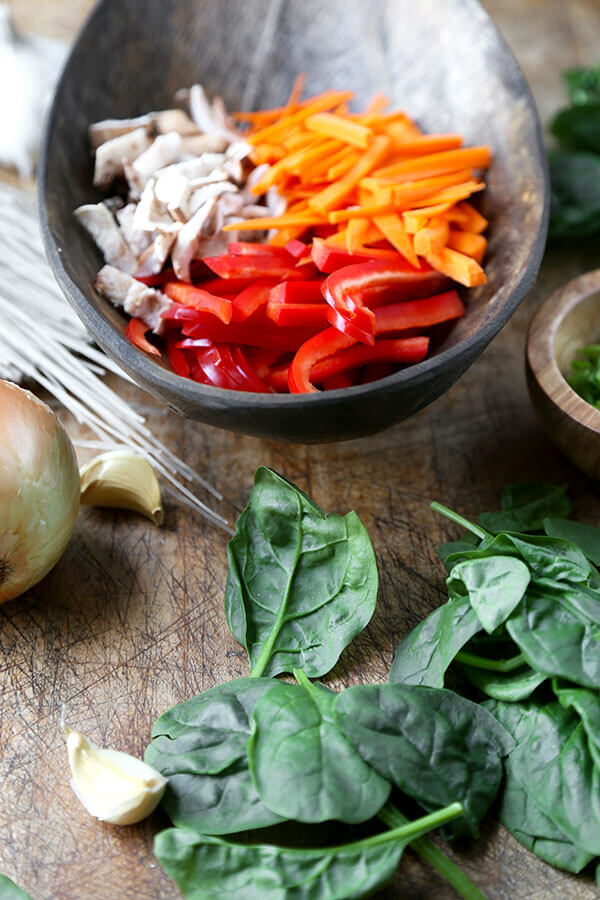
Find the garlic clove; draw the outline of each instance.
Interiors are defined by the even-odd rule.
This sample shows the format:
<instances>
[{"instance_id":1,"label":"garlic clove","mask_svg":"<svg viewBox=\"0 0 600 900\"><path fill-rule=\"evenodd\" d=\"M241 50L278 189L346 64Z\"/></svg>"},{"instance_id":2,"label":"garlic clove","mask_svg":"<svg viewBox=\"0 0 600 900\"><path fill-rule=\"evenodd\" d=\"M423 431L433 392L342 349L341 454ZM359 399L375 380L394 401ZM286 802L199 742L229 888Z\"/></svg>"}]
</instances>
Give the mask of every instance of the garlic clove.
<instances>
[{"instance_id":1,"label":"garlic clove","mask_svg":"<svg viewBox=\"0 0 600 900\"><path fill-rule=\"evenodd\" d=\"M67 742L68 757L72 775L71 784L76 795L91 815L110 824L125 825L137 823L151 814L159 803L165 791L167 780L156 770L144 762L124 752L98 748L90 742L80 733L63 725Z\"/></svg>"},{"instance_id":2,"label":"garlic clove","mask_svg":"<svg viewBox=\"0 0 600 900\"><path fill-rule=\"evenodd\" d=\"M113 450L99 455L82 467L80 472L81 490L80 503L85 504L133 510L146 516L157 525L163 524L163 510L159 484L153 469L144 457L129 450Z\"/></svg>"}]
</instances>

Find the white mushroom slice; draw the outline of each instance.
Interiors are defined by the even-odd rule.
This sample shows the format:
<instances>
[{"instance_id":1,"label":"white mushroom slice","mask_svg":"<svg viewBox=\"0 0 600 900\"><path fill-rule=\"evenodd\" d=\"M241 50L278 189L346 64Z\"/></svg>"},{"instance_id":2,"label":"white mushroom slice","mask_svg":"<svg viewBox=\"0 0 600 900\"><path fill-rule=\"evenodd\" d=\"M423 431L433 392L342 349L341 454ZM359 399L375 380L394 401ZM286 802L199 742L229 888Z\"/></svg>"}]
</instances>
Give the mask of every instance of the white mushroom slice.
<instances>
[{"instance_id":1,"label":"white mushroom slice","mask_svg":"<svg viewBox=\"0 0 600 900\"><path fill-rule=\"evenodd\" d=\"M150 112L149 116L156 129L159 134L165 134L169 132L177 132L184 137L198 134L198 129L196 125L184 110L175 108L151 113Z\"/></svg>"},{"instance_id":2,"label":"white mushroom slice","mask_svg":"<svg viewBox=\"0 0 600 900\"><path fill-rule=\"evenodd\" d=\"M228 175L236 184L241 185L245 178L244 168L241 162L235 159L227 159L223 165L223 168Z\"/></svg>"},{"instance_id":3,"label":"white mushroom slice","mask_svg":"<svg viewBox=\"0 0 600 900\"><path fill-rule=\"evenodd\" d=\"M81 205L74 214L91 236L102 253L106 262L119 268L125 272L132 273L136 269L137 261L127 244L113 216L104 203Z\"/></svg>"},{"instance_id":4,"label":"white mushroom slice","mask_svg":"<svg viewBox=\"0 0 600 900\"><path fill-rule=\"evenodd\" d=\"M123 236L133 254L137 259L148 247L152 241L152 234L135 228L133 224L136 208L136 204L130 203L118 210L115 214Z\"/></svg>"},{"instance_id":5,"label":"white mushroom slice","mask_svg":"<svg viewBox=\"0 0 600 900\"><path fill-rule=\"evenodd\" d=\"M143 191L135 212L133 220L133 227L137 230L153 232L157 230L174 233L180 229L180 223L173 221L166 208L157 198L154 191L155 180L153 177L147 184Z\"/></svg>"},{"instance_id":6,"label":"white mushroom slice","mask_svg":"<svg viewBox=\"0 0 600 900\"><path fill-rule=\"evenodd\" d=\"M151 144L152 140L148 128L142 127L116 137L101 144L96 151L94 177L93 181L94 185L102 189L107 189L114 180L124 174L124 164L133 162Z\"/></svg>"},{"instance_id":7,"label":"white mushroom slice","mask_svg":"<svg viewBox=\"0 0 600 900\"><path fill-rule=\"evenodd\" d=\"M222 153L227 149L228 143L225 138L217 134L196 134L184 137L182 141L181 154L193 157L198 157L207 152Z\"/></svg>"},{"instance_id":8,"label":"white mushroom slice","mask_svg":"<svg viewBox=\"0 0 600 900\"><path fill-rule=\"evenodd\" d=\"M175 244L171 252L171 259L176 276L180 279L186 281L190 281L190 262L194 257L202 240L206 235L209 227L210 221L216 207L216 199L213 197L208 200L179 231Z\"/></svg>"},{"instance_id":9,"label":"white mushroom slice","mask_svg":"<svg viewBox=\"0 0 600 900\"><path fill-rule=\"evenodd\" d=\"M143 277L156 274L161 271L175 241L176 235L172 233L157 232L152 243L142 255L138 261L138 265L134 274L138 277Z\"/></svg>"},{"instance_id":10,"label":"white mushroom slice","mask_svg":"<svg viewBox=\"0 0 600 900\"><path fill-rule=\"evenodd\" d=\"M96 150L101 144L125 134L129 133L140 128L149 129L152 124L151 115L144 115L135 118L127 119L107 119L91 124L88 129L89 142L93 150Z\"/></svg>"},{"instance_id":11,"label":"white mushroom slice","mask_svg":"<svg viewBox=\"0 0 600 900\"><path fill-rule=\"evenodd\" d=\"M237 193L237 187L228 181L218 181L220 182L209 183L196 189L190 194L187 207L190 219L209 199L219 197L225 194L232 193Z\"/></svg>"},{"instance_id":12,"label":"white mushroom slice","mask_svg":"<svg viewBox=\"0 0 600 900\"><path fill-rule=\"evenodd\" d=\"M226 154L229 159L243 160L248 157L252 149L251 145L244 141L238 141L232 142L227 149ZM265 164L264 169L265 170L269 167Z\"/></svg>"},{"instance_id":13,"label":"white mushroom slice","mask_svg":"<svg viewBox=\"0 0 600 900\"><path fill-rule=\"evenodd\" d=\"M215 212L214 223L215 232L219 232L227 221L241 217L241 212L245 201L240 191L233 193L227 193L220 196L217 201L217 208ZM235 240L233 237L229 240Z\"/></svg>"},{"instance_id":14,"label":"white mushroom slice","mask_svg":"<svg viewBox=\"0 0 600 900\"><path fill-rule=\"evenodd\" d=\"M275 187L272 187L267 190L265 197L266 207L270 216L279 216L284 214L287 208L287 201L280 195Z\"/></svg>"},{"instance_id":15,"label":"white mushroom slice","mask_svg":"<svg viewBox=\"0 0 600 900\"><path fill-rule=\"evenodd\" d=\"M216 233L211 237L205 239L200 242L196 251L195 258L200 259L212 256L219 256L227 253L229 243L240 240L240 233L234 231L230 232L223 232L221 231Z\"/></svg>"},{"instance_id":16,"label":"white mushroom slice","mask_svg":"<svg viewBox=\"0 0 600 900\"><path fill-rule=\"evenodd\" d=\"M268 164L261 164L251 171L248 176L245 183L244 190L248 191L261 180L263 176L268 170L270 168Z\"/></svg>"},{"instance_id":17,"label":"white mushroom slice","mask_svg":"<svg viewBox=\"0 0 600 900\"><path fill-rule=\"evenodd\" d=\"M179 133L173 131L157 136L150 146L131 164L131 168L135 174L135 184L143 190L151 176L158 170L178 161L181 155L183 139Z\"/></svg>"},{"instance_id":18,"label":"white mushroom slice","mask_svg":"<svg viewBox=\"0 0 600 900\"><path fill-rule=\"evenodd\" d=\"M202 86L196 83L189 89L189 99L190 113L193 120L202 132L220 134L230 142L238 142L241 138L241 134L233 125L227 114L222 99L217 97L210 103Z\"/></svg>"},{"instance_id":19,"label":"white mushroom slice","mask_svg":"<svg viewBox=\"0 0 600 900\"><path fill-rule=\"evenodd\" d=\"M94 282L96 288L100 294L117 306L121 307L130 315L141 319L155 334L161 334L164 328L164 322L159 314L170 307L172 301L155 288L148 287L116 268L106 264L98 273Z\"/></svg>"}]
</instances>

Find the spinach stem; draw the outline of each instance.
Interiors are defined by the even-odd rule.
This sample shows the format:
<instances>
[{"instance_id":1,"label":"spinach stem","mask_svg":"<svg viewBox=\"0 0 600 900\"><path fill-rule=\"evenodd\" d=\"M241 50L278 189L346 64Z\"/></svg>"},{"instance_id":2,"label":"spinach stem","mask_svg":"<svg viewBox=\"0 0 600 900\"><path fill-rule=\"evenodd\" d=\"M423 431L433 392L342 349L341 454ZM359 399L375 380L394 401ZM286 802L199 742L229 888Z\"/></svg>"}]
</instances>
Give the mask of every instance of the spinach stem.
<instances>
[{"instance_id":1,"label":"spinach stem","mask_svg":"<svg viewBox=\"0 0 600 900\"><path fill-rule=\"evenodd\" d=\"M337 847L326 848L323 852L329 854L334 855L342 850L347 851L356 851L374 847L397 841L408 843L418 838L425 833L450 821L464 813L462 804L455 802L441 809L412 821L402 817L402 822L398 821L390 830L367 838Z\"/></svg>"},{"instance_id":2,"label":"spinach stem","mask_svg":"<svg viewBox=\"0 0 600 900\"><path fill-rule=\"evenodd\" d=\"M460 651L455 658L456 661L466 665L485 670L500 672L509 672L519 668L526 664L526 660L523 654L519 654L511 658L503 660L493 660L466 652Z\"/></svg>"},{"instance_id":3,"label":"spinach stem","mask_svg":"<svg viewBox=\"0 0 600 900\"><path fill-rule=\"evenodd\" d=\"M448 882L464 900L489 900L470 880L439 848L426 838L419 837L410 842L411 848ZM389 802L380 810L378 816L388 827L393 828L409 821L394 805Z\"/></svg>"},{"instance_id":4,"label":"spinach stem","mask_svg":"<svg viewBox=\"0 0 600 900\"><path fill-rule=\"evenodd\" d=\"M432 501L430 505L432 509L438 512L442 515L460 525L478 537L482 540L491 536L489 533L479 526L471 522L457 513L444 506L436 501Z\"/></svg>"}]
</instances>

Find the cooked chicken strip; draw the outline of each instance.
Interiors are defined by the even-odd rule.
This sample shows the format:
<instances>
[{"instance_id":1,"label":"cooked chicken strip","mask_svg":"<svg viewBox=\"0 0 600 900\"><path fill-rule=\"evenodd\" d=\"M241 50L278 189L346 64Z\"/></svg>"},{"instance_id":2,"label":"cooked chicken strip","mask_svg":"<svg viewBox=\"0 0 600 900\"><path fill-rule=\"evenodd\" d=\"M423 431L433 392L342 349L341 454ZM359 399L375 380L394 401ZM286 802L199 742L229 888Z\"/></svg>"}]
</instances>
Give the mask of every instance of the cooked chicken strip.
<instances>
[{"instance_id":1,"label":"cooked chicken strip","mask_svg":"<svg viewBox=\"0 0 600 900\"><path fill-rule=\"evenodd\" d=\"M142 127L121 135L105 142L97 148L95 162L94 177L93 181L94 185L102 189L107 189L116 178L124 175L124 163L131 163L151 145L152 139L149 129Z\"/></svg>"},{"instance_id":2,"label":"cooked chicken strip","mask_svg":"<svg viewBox=\"0 0 600 900\"><path fill-rule=\"evenodd\" d=\"M161 334L164 329L164 323L159 313L169 308L172 301L159 291L143 284L113 266L105 265L98 273L94 281L95 286L100 294L130 315L142 319L154 333Z\"/></svg>"},{"instance_id":3,"label":"cooked chicken strip","mask_svg":"<svg viewBox=\"0 0 600 900\"><path fill-rule=\"evenodd\" d=\"M133 253L127 244L112 214L104 203L81 205L74 214L91 236L102 253L106 262L128 273L133 273L137 266L137 261Z\"/></svg>"}]
</instances>

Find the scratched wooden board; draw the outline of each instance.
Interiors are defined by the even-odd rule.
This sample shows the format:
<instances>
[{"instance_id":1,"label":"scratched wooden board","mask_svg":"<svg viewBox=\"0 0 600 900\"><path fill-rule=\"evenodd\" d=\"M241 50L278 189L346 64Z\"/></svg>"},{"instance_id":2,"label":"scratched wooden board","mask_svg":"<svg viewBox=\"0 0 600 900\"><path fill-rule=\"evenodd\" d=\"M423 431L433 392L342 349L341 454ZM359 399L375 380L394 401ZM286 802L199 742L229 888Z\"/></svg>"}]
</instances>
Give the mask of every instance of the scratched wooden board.
<instances>
[{"instance_id":1,"label":"scratched wooden board","mask_svg":"<svg viewBox=\"0 0 600 900\"><path fill-rule=\"evenodd\" d=\"M97 742L142 755L154 719L169 706L225 680L248 673L245 657L227 630L223 609L227 534L167 500L165 525L160 530L132 515L83 509L70 547L49 577L25 597L0 607L0 797L0 870L13 878L37 900L175 900L180 894L154 861L151 837L165 822L159 813L142 825L119 829L92 821L73 796L59 720L64 704L68 721ZM502 485L515 480L554 480L571 483L578 516L591 523L600 520L600 490L559 456L537 424L527 395L523 366L526 326L536 306L555 286L597 265L597 244L591 241L549 251L536 286L514 318L462 380L434 405L396 428L370 439L319 447L291 447L230 434L175 418L132 387L125 392L160 436L220 489L226 499L216 506L233 521L246 502L256 466L266 463L296 482L327 511L356 510L369 531L377 554L381 584L377 610L370 626L345 653L327 682L336 689L358 681L385 681L395 647L403 635L444 599L443 572L434 548L457 531L427 508L434 497L470 515L496 506ZM545 119L564 99L557 66L595 62L600 9L595 1L487 0L486 4L519 56ZM491 900L589 900L599 894L591 879L566 877L527 852L490 817L483 827L481 840L448 850ZM86 0L40 4L38 0L12 0L11 7L24 26L63 38L70 36L91 4ZM392 885L379 895L384 900L450 900L456 895L408 852Z\"/></svg>"}]
</instances>

